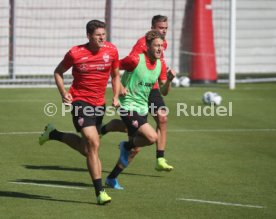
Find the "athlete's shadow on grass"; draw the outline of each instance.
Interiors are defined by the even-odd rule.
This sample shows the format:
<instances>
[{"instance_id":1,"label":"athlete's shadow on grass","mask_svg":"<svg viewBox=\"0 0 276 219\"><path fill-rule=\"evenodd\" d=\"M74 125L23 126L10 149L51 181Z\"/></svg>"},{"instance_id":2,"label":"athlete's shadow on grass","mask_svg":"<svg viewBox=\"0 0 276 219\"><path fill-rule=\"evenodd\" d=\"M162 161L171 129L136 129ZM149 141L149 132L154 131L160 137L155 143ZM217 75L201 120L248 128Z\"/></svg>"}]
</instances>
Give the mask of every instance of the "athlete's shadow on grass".
<instances>
[{"instance_id":1,"label":"athlete's shadow on grass","mask_svg":"<svg viewBox=\"0 0 276 219\"><path fill-rule=\"evenodd\" d=\"M92 185L90 184L79 182L72 182L57 180L46 180L28 179L18 179L15 181L13 181L13 183L24 184L34 184L44 186L42 185L48 186L65 187L70 188L70 187L78 189L82 189L91 188Z\"/></svg>"},{"instance_id":2,"label":"athlete's shadow on grass","mask_svg":"<svg viewBox=\"0 0 276 219\"><path fill-rule=\"evenodd\" d=\"M36 195L25 193L20 192L6 191L0 191L0 197L8 197L17 198L28 199L43 200L59 202L75 203L78 204L95 204L96 206L96 203L90 202L75 201L71 200L56 199L49 196L44 196Z\"/></svg>"},{"instance_id":3,"label":"athlete's shadow on grass","mask_svg":"<svg viewBox=\"0 0 276 219\"><path fill-rule=\"evenodd\" d=\"M55 166L46 165L42 166L28 165L23 165L26 169L41 170L51 170L68 171L86 172L89 171L85 168L79 168L69 167L59 166L53 165ZM127 175L139 176L154 177L161 177L163 176L155 175L141 174L135 173L123 172L120 174ZM101 171L109 174L111 172L104 170Z\"/></svg>"}]
</instances>

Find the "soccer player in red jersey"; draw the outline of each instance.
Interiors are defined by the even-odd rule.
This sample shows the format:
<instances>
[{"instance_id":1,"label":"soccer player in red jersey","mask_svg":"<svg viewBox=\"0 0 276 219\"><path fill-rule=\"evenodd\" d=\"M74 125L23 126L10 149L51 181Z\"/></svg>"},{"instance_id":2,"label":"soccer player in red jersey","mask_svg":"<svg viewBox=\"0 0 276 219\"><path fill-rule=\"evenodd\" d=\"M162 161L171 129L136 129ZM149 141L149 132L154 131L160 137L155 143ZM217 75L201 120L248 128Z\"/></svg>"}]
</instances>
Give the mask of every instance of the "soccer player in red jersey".
<instances>
[{"instance_id":1,"label":"soccer player in red jersey","mask_svg":"<svg viewBox=\"0 0 276 219\"><path fill-rule=\"evenodd\" d=\"M101 166L101 162L98 154L99 150L100 142L98 133L101 125L105 110L105 92L110 74L112 77L113 96L112 105L116 107L120 105L118 99L120 87L120 80L118 52L116 46L106 41L106 36L105 23L97 20L91 20L86 24L87 36L89 42L85 44L72 47L59 64L54 71L54 75L57 87L64 103L72 105L72 114L74 126L78 132L81 132L82 138L75 134L60 132L53 125L48 124L39 139L41 145L50 140L58 140L68 145L78 151L86 157L87 161L87 166L94 186L98 204L110 203L111 199L102 187ZM72 67L73 82L68 92L64 87L63 74Z\"/></svg>"},{"instance_id":2,"label":"soccer player in red jersey","mask_svg":"<svg viewBox=\"0 0 276 219\"><path fill-rule=\"evenodd\" d=\"M167 138L167 114L165 110L165 104L163 99L160 93L161 92L164 96L168 94L170 87L172 78L177 74L172 68L167 71L166 64L164 58L164 54L162 54L161 59L162 64L162 68L161 73L158 80L154 85L150 94L148 103L149 107L149 111L152 115L155 120L157 125L156 130L157 128L158 139L156 143L156 164L155 169L159 171L171 171L173 168L173 166L169 165L165 159L164 156ZM157 15L152 18L152 29L159 31L164 38L164 51L167 47L167 43L165 39L168 27L167 16ZM108 132L118 131L122 132L126 132L126 128L122 121L117 119L111 121L102 127L101 132L102 136ZM143 53L147 51L145 36L142 36L133 47L129 55L133 55ZM129 162L135 157L138 152L139 152L140 148L136 148L130 155ZM120 172L120 167L117 167L117 172ZM171 80L167 80L167 74ZM122 92L125 93L125 91Z\"/></svg>"}]
</instances>

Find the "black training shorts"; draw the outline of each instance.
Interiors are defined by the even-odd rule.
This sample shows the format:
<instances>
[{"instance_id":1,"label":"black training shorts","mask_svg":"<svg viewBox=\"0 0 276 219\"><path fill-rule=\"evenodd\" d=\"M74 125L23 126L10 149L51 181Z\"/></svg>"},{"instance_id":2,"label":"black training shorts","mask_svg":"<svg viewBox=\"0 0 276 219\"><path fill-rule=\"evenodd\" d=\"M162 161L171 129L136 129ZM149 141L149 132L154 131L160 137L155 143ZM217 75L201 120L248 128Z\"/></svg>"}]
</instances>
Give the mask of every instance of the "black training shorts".
<instances>
[{"instance_id":1,"label":"black training shorts","mask_svg":"<svg viewBox=\"0 0 276 219\"><path fill-rule=\"evenodd\" d=\"M96 126L98 133L100 133L100 130L103 118L105 111L105 105L99 106L94 106L90 104L83 101L76 101L72 103L72 108L71 112L73 121L73 123L78 133L83 128L91 126Z\"/></svg>"},{"instance_id":2,"label":"black training shorts","mask_svg":"<svg viewBox=\"0 0 276 219\"><path fill-rule=\"evenodd\" d=\"M128 132L128 136L132 137L143 124L147 123L147 115L141 115L139 114L135 111L128 111L121 108L120 111L120 116L127 128Z\"/></svg>"},{"instance_id":3,"label":"black training shorts","mask_svg":"<svg viewBox=\"0 0 276 219\"><path fill-rule=\"evenodd\" d=\"M165 104L160 92L159 89L152 89L149 96L148 103L149 108L148 112L152 114L157 112L160 107L165 108Z\"/></svg>"}]
</instances>

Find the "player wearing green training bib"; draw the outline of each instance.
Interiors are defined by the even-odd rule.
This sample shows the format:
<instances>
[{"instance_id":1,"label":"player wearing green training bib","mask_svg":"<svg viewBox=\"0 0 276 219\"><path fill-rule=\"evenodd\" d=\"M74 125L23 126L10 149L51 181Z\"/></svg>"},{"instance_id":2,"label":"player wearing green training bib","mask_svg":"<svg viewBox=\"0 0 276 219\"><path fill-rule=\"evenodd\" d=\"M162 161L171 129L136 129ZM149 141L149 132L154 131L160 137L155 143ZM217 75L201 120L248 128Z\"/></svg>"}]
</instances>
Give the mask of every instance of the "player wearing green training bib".
<instances>
[{"instance_id":1,"label":"player wearing green training bib","mask_svg":"<svg viewBox=\"0 0 276 219\"><path fill-rule=\"evenodd\" d=\"M159 59L156 62L154 68L152 70L147 67L146 60L146 55L143 53L139 55L139 62L136 68L131 72L125 71L122 77L121 81L124 87L128 90L127 95L119 98L122 108L128 111L135 111L141 115L146 115L148 112L148 100L150 92L153 86L157 80L160 74L161 70L161 63Z\"/></svg>"},{"instance_id":2,"label":"player wearing green training bib","mask_svg":"<svg viewBox=\"0 0 276 219\"><path fill-rule=\"evenodd\" d=\"M169 171L173 170L173 166L169 165L165 157L165 151L167 139L167 115L166 106L161 94L165 96L167 95L170 89L171 83L176 74L176 71L172 69L167 70L166 64L164 58L164 51L163 53L160 60L161 62L161 72L159 77L152 89L149 96L148 101L149 106L148 111L152 116L156 123L156 131L158 134L158 139L156 143L156 160L155 169L158 171ZM167 16L159 15L152 16L151 29L156 30L164 37L163 46L164 50L167 48L167 43L165 39L168 27L168 20ZM102 136L110 132L127 132L128 130L123 121L119 119L113 119L101 127L101 136ZM118 163L107 177L105 182L107 186L116 189L122 189L116 177L118 177L119 173L123 171L123 167ZM130 56L143 53L147 53L148 49L148 46L146 42L146 37L145 35L139 38L139 39L133 47L129 55ZM128 161L130 163L139 152L141 148L137 147L131 152ZM120 69L127 69L132 65L128 64L123 66L122 67L120 63ZM121 94L126 94L125 89L122 85L121 90ZM132 124L138 124L135 120ZM133 69L127 70L132 72Z\"/></svg>"},{"instance_id":3,"label":"player wearing green training bib","mask_svg":"<svg viewBox=\"0 0 276 219\"><path fill-rule=\"evenodd\" d=\"M149 94L154 84L160 75L162 63L160 61L163 51L163 37L157 30L150 30L145 36L147 48L147 52L137 55L128 56L120 61L120 69L126 70L123 75L121 81L127 91L125 95L120 97L120 102L122 111L120 115L126 127L127 127L129 139L120 143L120 156L118 161L111 173L107 176L106 185L111 186L117 189L124 189L118 184L117 177L121 171L128 166L128 159L133 148L142 147L154 144L157 140L158 136L154 128L147 122L148 102Z\"/></svg>"}]
</instances>

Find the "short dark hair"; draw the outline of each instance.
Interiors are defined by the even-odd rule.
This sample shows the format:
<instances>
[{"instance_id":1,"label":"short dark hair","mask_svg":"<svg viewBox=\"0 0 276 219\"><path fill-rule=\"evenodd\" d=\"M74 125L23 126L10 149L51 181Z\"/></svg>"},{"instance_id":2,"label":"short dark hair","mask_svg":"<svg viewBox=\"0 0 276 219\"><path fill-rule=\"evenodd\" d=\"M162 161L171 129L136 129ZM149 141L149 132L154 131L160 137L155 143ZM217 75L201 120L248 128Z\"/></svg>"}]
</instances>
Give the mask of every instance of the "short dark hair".
<instances>
[{"instance_id":1,"label":"short dark hair","mask_svg":"<svg viewBox=\"0 0 276 219\"><path fill-rule=\"evenodd\" d=\"M106 24L104 22L97 20L92 20L88 22L86 26L86 32L90 34L93 34L96 29L99 28L106 28Z\"/></svg>"},{"instance_id":2,"label":"short dark hair","mask_svg":"<svg viewBox=\"0 0 276 219\"><path fill-rule=\"evenodd\" d=\"M146 45L149 47L154 39L159 38L163 40L164 40L164 38L160 33L159 31L155 30L151 30L147 32L145 36L146 41Z\"/></svg>"},{"instance_id":3,"label":"short dark hair","mask_svg":"<svg viewBox=\"0 0 276 219\"><path fill-rule=\"evenodd\" d=\"M167 22L168 18L167 16L160 15L156 15L152 17L152 21L151 24L152 22L152 27L155 27L156 23L161 22Z\"/></svg>"}]
</instances>

